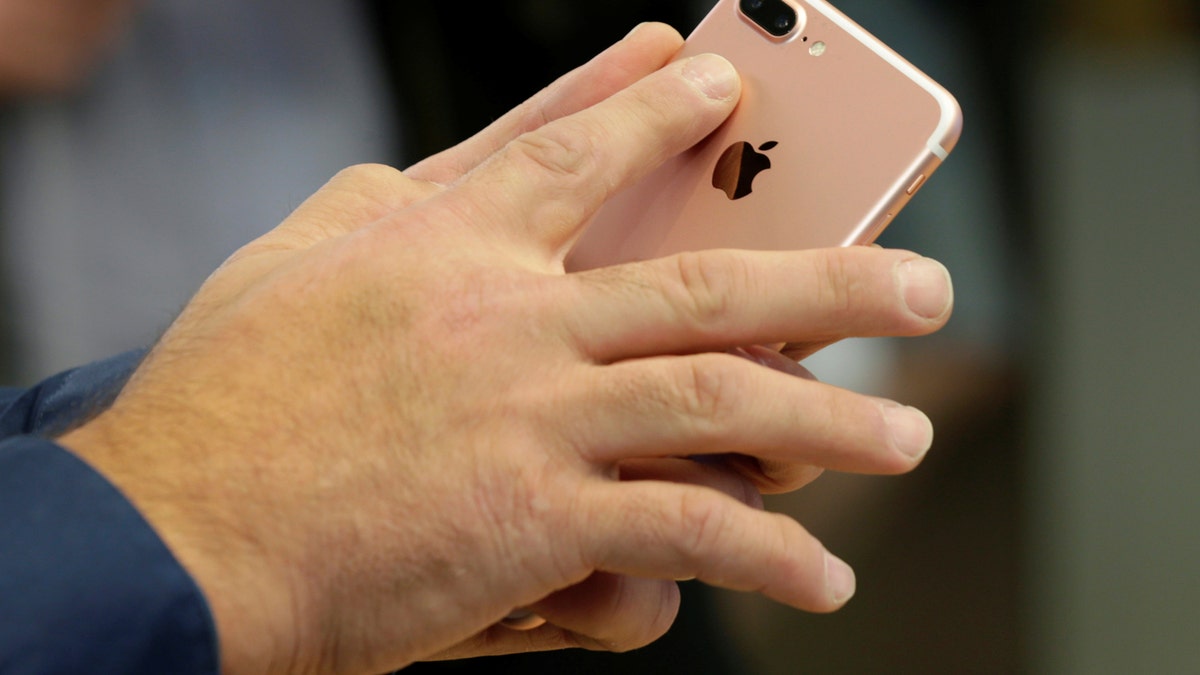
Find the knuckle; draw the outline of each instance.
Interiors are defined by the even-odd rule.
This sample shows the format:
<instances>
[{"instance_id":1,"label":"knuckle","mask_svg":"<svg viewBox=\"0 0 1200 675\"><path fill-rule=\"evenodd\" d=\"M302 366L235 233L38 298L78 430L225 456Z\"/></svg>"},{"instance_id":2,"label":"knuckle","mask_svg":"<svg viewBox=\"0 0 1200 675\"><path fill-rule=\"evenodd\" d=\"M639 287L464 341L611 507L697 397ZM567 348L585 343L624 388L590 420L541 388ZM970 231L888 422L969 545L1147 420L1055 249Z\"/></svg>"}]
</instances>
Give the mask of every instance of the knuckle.
<instances>
[{"instance_id":1,"label":"knuckle","mask_svg":"<svg viewBox=\"0 0 1200 675\"><path fill-rule=\"evenodd\" d=\"M680 553L690 569L699 569L704 561L712 557L721 549L727 537L728 527L728 513L722 502L711 495L690 491L683 496L680 505L680 515L679 520L681 527Z\"/></svg>"},{"instance_id":2,"label":"knuckle","mask_svg":"<svg viewBox=\"0 0 1200 675\"><path fill-rule=\"evenodd\" d=\"M626 113L638 123L632 129L656 130L658 136L676 129L682 124L693 124L696 116L679 105L680 98L663 94L661 90L655 88L634 86L626 90L629 103L626 107Z\"/></svg>"},{"instance_id":3,"label":"knuckle","mask_svg":"<svg viewBox=\"0 0 1200 675\"><path fill-rule=\"evenodd\" d=\"M528 104L523 106L519 109L520 113L516 128L518 133L525 134L543 128L559 117L552 112L547 101L540 95ZM545 94L546 90L540 93Z\"/></svg>"},{"instance_id":4,"label":"knuckle","mask_svg":"<svg viewBox=\"0 0 1200 675\"><path fill-rule=\"evenodd\" d=\"M581 125L565 120L561 121L521 135L510 143L506 149L509 159L519 164L533 165L539 171L550 174L555 180L564 180L571 184L587 180L597 162L598 145L592 133Z\"/></svg>"},{"instance_id":5,"label":"knuckle","mask_svg":"<svg viewBox=\"0 0 1200 675\"><path fill-rule=\"evenodd\" d=\"M858 304L859 288L863 280L854 273L842 250L827 250L820 253L816 259L816 286L817 296L824 310L840 315L852 313Z\"/></svg>"},{"instance_id":6,"label":"knuckle","mask_svg":"<svg viewBox=\"0 0 1200 675\"><path fill-rule=\"evenodd\" d=\"M363 183L386 183L407 180L404 174L396 168L382 164L374 163L364 163L350 166L342 169L333 177L336 182L349 182L354 184Z\"/></svg>"},{"instance_id":7,"label":"knuckle","mask_svg":"<svg viewBox=\"0 0 1200 675\"><path fill-rule=\"evenodd\" d=\"M546 284L519 271L498 271L464 266L454 275L448 276L438 288L409 300L419 311L413 315L441 336L441 341L430 347L439 353L470 353L479 349L479 345L516 339L536 343L545 336L538 331L539 324L536 320L553 300Z\"/></svg>"},{"instance_id":8,"label":"knuckle","mask_svg":"<svg viewBox=\"0 0 1200 675\"><path fill-rule=\"evenodd\" d=\"M711 327L727 319L734 296L738 290L739 280L745 278L745 270L736 257L710 252L686 252L674 257L675 266L673 279L677 284L677 306L700 327Z\"/></svg>"},{"instance_id":9,"label":"knuckle","mask_svg":"<svg viewBox=\"0 0 1200 675\"><path fill-rule=\"evenodd\" d=\"M479 329L484 321L492 315L490 310L498 305L503 305L502 293L493 293L481 280L473 279L470 272L449 283L437 294L435 306L430 308L430 316L448 335L463 336L473 341L479 339Z\"/></svg>"},{"instance_id":10,"label":"knuckle","mask_svg":"<svg viewBox=\"0 0 1200 675\"><path fill-rule=\"evenodd\" d=\"M703 429L707 429L708 435L715 436L728 426L742 387L736 366L731 357L727 358L718 354L707 354L686 359L678 375L677 391L681 404L682 413Z\"/></svg>"}]
</instances>

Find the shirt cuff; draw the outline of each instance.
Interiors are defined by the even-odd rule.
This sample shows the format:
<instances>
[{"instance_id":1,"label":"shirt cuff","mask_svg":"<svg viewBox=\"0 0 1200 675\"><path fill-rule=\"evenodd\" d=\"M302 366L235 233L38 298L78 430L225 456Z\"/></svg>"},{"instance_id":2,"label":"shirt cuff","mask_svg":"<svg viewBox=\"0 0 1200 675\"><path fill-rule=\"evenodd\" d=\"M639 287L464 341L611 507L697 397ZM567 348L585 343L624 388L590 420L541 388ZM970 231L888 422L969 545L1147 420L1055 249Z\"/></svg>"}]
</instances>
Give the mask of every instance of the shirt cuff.
<instances>
[{"instance_id":1,"label":"shirt cuff","mask_svg":"<svg viewBox=\"0 0 1200 675\"><path fill-rule=\"evenodd\" d=\"M136 508L107 480L78 457L53 442L33 437L15 437L0 442L0 671L7 673L171 673L179 675L215 675L220 671L216 628L207 602L199 588Z\"/></svg>"}]
</instances>

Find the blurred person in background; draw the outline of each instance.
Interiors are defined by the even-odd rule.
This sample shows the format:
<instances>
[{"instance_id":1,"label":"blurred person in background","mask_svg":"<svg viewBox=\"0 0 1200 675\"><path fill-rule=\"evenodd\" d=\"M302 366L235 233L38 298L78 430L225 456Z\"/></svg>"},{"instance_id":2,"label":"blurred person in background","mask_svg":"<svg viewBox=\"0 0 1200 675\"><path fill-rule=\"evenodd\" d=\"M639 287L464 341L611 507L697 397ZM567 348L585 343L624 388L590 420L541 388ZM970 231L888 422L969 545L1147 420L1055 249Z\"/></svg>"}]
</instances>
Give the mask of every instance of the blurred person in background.
<instances>
[{"instance_id":1,"label":"blurred person in background","mask_svg":"<svg viewBox=\"0 0 1200 675\"><path fill-rule=\"evenodd\" d=\"M0 136L0 249L12 314L22 317L11 325L22 381L152 341L210 271L240 245L280 219L340 167L364 161L395 162L396 124L363 6L336 0L240 0L77 3L58 0L1 0L0 17L6 39L0 41L0 88L10 96Z\"/></svg>"},{"instance_id":2,"label":"blurred person in background","mask_svg":"<svg viewBox=\"0 0 1200 675\"><path fill-rule=\"evenodd\" d=\"M69 0L0 0L0 101L22 96L39 96L66 92L78 84L94 67L99 57L109 49L120 31L131 7L131 0L100 0L83 4Z\"/></svg>"}]
</instances>

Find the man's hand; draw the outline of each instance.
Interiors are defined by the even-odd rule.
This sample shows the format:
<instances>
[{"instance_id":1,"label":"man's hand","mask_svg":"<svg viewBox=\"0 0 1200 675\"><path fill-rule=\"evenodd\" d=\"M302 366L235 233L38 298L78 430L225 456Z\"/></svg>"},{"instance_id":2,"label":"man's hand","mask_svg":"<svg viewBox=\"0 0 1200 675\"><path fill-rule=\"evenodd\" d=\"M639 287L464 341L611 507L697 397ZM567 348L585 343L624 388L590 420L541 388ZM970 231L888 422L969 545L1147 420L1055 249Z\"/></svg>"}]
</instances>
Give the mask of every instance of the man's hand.
<instances>
[{"instance_id":1,"label":"man's hand","mask_svg":"<svg viewBox=\"0 0 1200 675\"><path fill-rule=\"evenodd\" d=\"M834 388L723 352L738 345L784 343L815 346L850 335L918 335L940 328L951 308L945 269L912 253L865 248L786 253L706 252L568 275L561 261L589 217L611 194L710 133L734 109L740 85L728 62L710 55L667 65L681 38L662 25L643 28L472 139L403 173L371 165L343 171L271 233L242 249L211 277L142 366L111 410L62 440L127 493L202 586L217 617L225 671L371 673L421 659L572 646L621 650L646 644L667 630L678 606L675 579L694 577L718 586L756 591L799 608L822 612L839 608L853 592L853 573L793 520L757 509L759 488L789 489L809 478L807 467L894 474L914 468L931 443L931 426L919 411ZM530 607L551 623L526 633L495 626L514 607ZM746 457L742 474L687 456Z\"/></svg>"}]
</instances>

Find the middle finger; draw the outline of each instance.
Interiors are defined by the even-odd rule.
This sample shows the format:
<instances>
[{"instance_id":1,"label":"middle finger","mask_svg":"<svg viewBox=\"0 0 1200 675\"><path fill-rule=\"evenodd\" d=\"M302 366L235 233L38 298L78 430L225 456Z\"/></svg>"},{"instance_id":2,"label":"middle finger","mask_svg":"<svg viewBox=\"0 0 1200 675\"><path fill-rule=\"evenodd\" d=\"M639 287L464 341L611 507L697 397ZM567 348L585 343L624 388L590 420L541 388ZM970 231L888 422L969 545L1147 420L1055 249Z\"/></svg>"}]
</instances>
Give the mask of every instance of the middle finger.
<instances>
[{"instance_id":1,"label":"middle finger","mask_svg":"<svg viewBox=\"0 0 1200 675\"><path fill-rule=\"evenodd\" d=\"M913 469L932 444L933 428L925 414L912 408L770 370L727 354L709 354L641 359L597 367L577 396L567 395L565 403L574 411L571 427L561 432L595 462L618 462L639 457L718 455L735 452L780 462L809 464L836 470L883 474L900 473Z\"/></svg>"},{"instance_id":2,"label":"middle finger","mask_svg":"<svg viewBox=\"0 0 1200 675\"><path fill-rule=\"evenodd\" d=\"M906 251L854 247L793 252L713 251L681 254L661 259L568 275L570 304L576 310L567 316L567 329L584 355L600 363L647 356L722 350L741 345L792 342L827 342L851 336L919 335L935 331L949 318L953 297L949 275L941 264Z\"/></svg>"}]
</instances>

